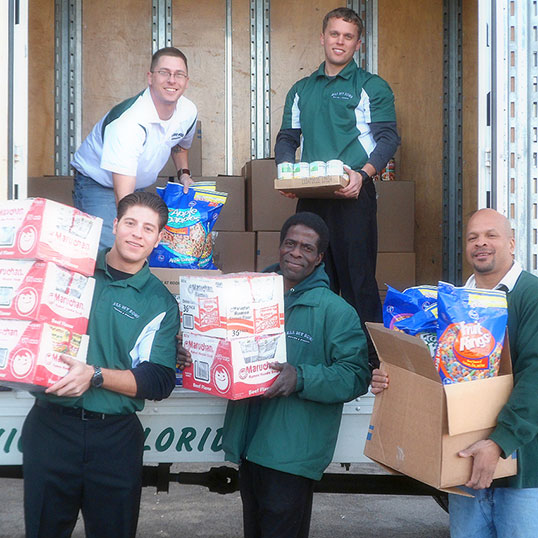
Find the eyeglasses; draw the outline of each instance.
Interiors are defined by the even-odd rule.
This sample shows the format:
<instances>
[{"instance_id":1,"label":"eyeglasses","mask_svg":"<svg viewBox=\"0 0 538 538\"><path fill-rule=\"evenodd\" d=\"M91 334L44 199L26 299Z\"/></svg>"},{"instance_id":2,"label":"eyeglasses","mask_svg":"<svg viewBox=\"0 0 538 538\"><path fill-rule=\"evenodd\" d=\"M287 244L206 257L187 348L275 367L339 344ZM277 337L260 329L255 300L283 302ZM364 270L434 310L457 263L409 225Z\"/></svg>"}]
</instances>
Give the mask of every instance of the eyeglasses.
<instances>
[{"instance_id":1,"label":"eyeglasses","mask_svg":"<svg viewBox=\"0 0 538 538\"><path fill-rule=\"evenodd\" d=\"M152 73L157 73L159 76L168 80L172 77L177 81L179 82L183 80L188 78L187 74L183 72L179 72L171 73L170 71L166 70L158 70L156 71L152 71Z\"/></svg>"}]
</instances>

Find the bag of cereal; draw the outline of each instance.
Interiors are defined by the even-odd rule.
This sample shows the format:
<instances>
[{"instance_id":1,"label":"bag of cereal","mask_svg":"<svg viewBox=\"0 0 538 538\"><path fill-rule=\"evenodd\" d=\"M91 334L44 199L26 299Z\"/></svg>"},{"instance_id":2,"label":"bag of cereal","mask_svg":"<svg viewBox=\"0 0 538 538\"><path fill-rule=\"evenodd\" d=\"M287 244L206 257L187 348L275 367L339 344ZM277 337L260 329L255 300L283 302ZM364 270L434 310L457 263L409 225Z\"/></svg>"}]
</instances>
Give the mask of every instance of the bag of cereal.
<instances>
[{"instance_id":1,"label":"bag of cereal","mask_svg":"<svg viewBox=\"0 0 538 538\"><path fill-rule=\"evenodd\" d=\"M498 374L500 359L508 317L506 297L504 291L464 288L456 287L448 283L438 282L438 343L434 361L444 384L492 377Z\"/></svg>"}]
</instances>

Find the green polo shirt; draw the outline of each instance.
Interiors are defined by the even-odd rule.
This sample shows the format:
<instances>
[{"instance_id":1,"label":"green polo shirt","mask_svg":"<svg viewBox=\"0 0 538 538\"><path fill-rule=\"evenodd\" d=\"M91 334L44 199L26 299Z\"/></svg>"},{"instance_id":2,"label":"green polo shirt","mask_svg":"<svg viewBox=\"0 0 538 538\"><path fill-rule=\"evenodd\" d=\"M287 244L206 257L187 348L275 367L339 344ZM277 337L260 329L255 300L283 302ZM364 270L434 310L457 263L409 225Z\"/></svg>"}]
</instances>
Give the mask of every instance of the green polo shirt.
<instances>
[{"instance_id":1,"label":"green polo shirt","mask_svg":"<svg viewBox=\"0 0 538 538\"><path fill-rule=\"evenodd\" d=\"M308 162L339 159L356 171L363 166L376 145L369 126L370 123L396 121L393 92L387 83L381 78L358 67L352 60L340 73L333 77L325 75L325 63L321 64L317 71L295 83L288 93L286 100L281 129L301 129L303 137L301 160Z\"/></svg>"},{"instance_id":2,"label":"green polo shirt","mask_svg":"<svg viewBox=\"0 0 538 538\"><path fill-rule=\"evenodd\" d=\"M129 278L115 281L107 270L105 257L106 251L101 251L98 256L95 277L96 282L89 321L88 332L90 336L87 363L105 368L125 370L135 367L142 361L149 361L175 369L176 359L176 338L179 328L179 314L177 302L167 289L150 271L147 262L141 270ZM65 405L81 407L91 411L113 414L127 414L143 409L145 400L132 398L104 389L91 388L78 398L63 398L36 393L36 397L45 397L51 401Z\"/></svg>"}]
</instances>

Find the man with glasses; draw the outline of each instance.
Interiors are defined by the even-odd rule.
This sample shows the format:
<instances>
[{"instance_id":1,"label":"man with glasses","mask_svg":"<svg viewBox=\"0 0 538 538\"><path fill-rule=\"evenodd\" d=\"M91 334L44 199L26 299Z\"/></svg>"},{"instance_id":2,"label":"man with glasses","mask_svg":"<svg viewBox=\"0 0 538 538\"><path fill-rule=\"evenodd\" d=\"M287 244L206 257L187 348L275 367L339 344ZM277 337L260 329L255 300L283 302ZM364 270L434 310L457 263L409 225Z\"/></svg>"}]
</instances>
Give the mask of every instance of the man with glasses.
<instances>
[{"instance_id":1,"label":"man with glasses","mask_svg":"<svg viewBox=\"0 0 538 538\"><path fill-rule=\"evenodd\" d=\"M197 117L197 107L183 95L188 85L187 57L175 47L167 47L159 50L153 55L148 76L148 87L138 95L124 101L113 108L97 123L75 154L71 163L75 171L73 199L76 208L104 219L100 248L111 247L114 241L112 225L116 215L116 205L125 195L153 184L171 155L177 169L179 182L187 189L192 182L188 165L188 152L194 136Z\"/></svg>"}]
</instances>

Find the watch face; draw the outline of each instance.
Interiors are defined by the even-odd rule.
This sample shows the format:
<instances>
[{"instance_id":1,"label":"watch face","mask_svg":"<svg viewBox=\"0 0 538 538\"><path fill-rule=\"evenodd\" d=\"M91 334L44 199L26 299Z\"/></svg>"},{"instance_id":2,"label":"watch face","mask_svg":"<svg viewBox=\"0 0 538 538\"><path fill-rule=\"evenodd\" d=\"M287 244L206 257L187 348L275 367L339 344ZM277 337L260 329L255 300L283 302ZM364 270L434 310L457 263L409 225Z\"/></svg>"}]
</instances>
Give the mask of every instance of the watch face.
<instances>
[{"instance_id":1,"label":"watch face","mask_svg":"<svg viewBox=\"0 0 538 538\"><path fill-rule=\"evenodd\" d=\"M100 388L103 384L103 377L100 368L95 368L95 371L91 381L91 385L96 388Z\"/></svg>"}]
</instances>

